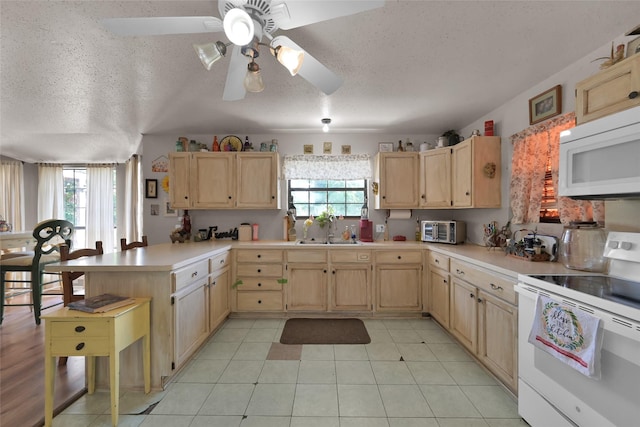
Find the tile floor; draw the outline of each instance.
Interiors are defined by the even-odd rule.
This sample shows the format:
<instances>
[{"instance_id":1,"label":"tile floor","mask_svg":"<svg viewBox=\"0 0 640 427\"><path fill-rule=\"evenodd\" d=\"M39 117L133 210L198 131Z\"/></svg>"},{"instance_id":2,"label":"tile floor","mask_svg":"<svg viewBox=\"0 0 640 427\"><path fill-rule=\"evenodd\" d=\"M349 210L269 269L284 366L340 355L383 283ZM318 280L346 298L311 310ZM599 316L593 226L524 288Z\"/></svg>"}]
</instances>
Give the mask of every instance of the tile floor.
<instances>
[{"instance_id":1,"label":"tile floor","mask_svg":"<svg viewBox=\"0 0 640 427\"><path fill-rule=\"evenodd\" d=\"M299 360L293 360L277 345L285 320L277 319L230 319L200 350L164 392L149 394L126 392L120 396L120 426L179 427L183 426L264 427L494 427L528 426L517 416L517 402L447 334L433 321L425 319L364 320L372 342L366 345L303 345ZM54 419L54 427L109 426L109 392L99 392L81 398Z\"/></svg>"}]
</instances>

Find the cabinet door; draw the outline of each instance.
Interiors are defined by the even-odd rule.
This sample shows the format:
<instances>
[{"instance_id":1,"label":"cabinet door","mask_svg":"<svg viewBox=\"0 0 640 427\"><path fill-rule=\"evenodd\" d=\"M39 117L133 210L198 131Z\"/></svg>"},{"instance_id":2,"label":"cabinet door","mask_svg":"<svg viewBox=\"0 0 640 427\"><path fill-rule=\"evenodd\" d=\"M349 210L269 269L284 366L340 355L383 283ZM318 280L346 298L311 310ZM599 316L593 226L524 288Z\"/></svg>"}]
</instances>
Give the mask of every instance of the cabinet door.
<instances>
[{"instance_id":1,"label":"cabinet door","mask_svg":"<svg viewBox=\"0 0 640 427\"><path fill-rule=\"evenodd\" d=\"M421 176L420 207L427 208L451 207L451 148L445 148L428 151L420 154L421 158Z\"/></svg>"},{"instance_id":2,"label":"cabinet door","mask_svg":"<svg viewBox=\"0 0 640 427\"><path fill-rule=\"evenodd\" d=\"M453 147L452 152L452 199L454 207L472 207L472 164L473 148L470 139Z\"/></svg>"},{"instance_id":3,"label":"cabinet door","mask_svg":"<svg viewBox=\"0 0 640 427\"><path fill-rule=\"evenodd\" d=\"M192 200L191 205L195 208L229 208L234 207L235 199L235 154L231 153L194 153L191 162L191 196Z\"/></svg>"},{"instance_id":4,"label":"cabinet door","mask_svg":"<svg viewBox=\"0 0 640 427\"><path fill-rule=\"evenodd\" d=\"M376 267L376 280L377 294L376 309L380 311L421 311L421 280L420 280L422 268L418 265L383 265Z\"/></svg>"},{"instance_id":5,"label":"cabinet door","mask_svg":"<svg viewBox=\"0 0 640 427\"><path fill-rule=\"evenodd\" d=\"M174 314L174 362L177 370L208 336L208 328L207 307L208 303L207 292L208 277L197 282L173 296Z\"/></svg>"},{"instance_id":6,"label":"cabinet door","mask_svg":"<svg viewBox=\"0 0 640 427\"><path fill-rule=\"evenodd\" d=\"M225 319L229 313L229 296L230 276L229 267L226 267L218 271L211 278L211 283L209 287L209 330L212 331L216 329Z\"/></svg>"},{"instance_id":7,"label":"cabinet door","mask_svg":"<svg viewBox=\"0 0 640 427\"><path fill-rule=\"evenodd\" d=\"M331 278L331 310L348 310L371 311L370 287L371 287L370 277L371 265L343 264L332 265Z\"/></svg>"},{"instance_id":8,"label":"cabinet door","mask_svg":"<svg viewBox=\"0 0 640 427\"><path fill-rule=\"evenodd\" d=\"M443 271L435 269L432 269L429 274L430 300L430 312L433 318L446 328L449 329L450 284L449 283L449 274Z\"/></svg>"},{"instance_id":9,"label":"cabinet door","mask_svg":"<svg viewBox=\"0 0 640 427\"><path fill-rule=\"evenodd\" d=\"M640 105L640 96L636 96L640 90L640 56L634 55L587 79L576 84L576 123L580 124L620 111Z\"/></svg>"},{"instance_id":10,"label":"cabinet door","mask_svg":"<svg viewBox=\"0 0 640 427\"><path fill-rule=\"evenodd\" d=\"M379 153L377 156L376 174L379 182L379 193L374 197L376 209L409 208L416 208L419 204L419 158L418 153Z\"/></svg>"},{"instance_id":11,"label":"cabinet door","mask_svg":"<svg viewBox=\"0 0 640 427\"><path fill-rule=\"evenodd\" d=\"M190 182L190 153L170 153L169 158L170 165L169 172L169 197L171 207L175 209L187 209L191 207L190 202L190 190L189 186Z\"/></svg>"},{"instance_id":12,"label":"cabinet door","mask_svg":"<svg viewBox=\"0 0 640 427\"><path fill-rule=\"evenodd\" d=\"M478 356L483 363L510 388L517 395L517 308L484 292L480 291L480 300L478 316Z\"/></svg>"},{"instance_id":13,"label":"cabinet door","mask_svg":"<svg viewBox=\"0 0 640 427\"><path fill-rule=\"evenodd\" d=\"M278 157L276 153L237 153L236 177L237 189L236 208L243 208L278 209L280 200L279 193L278 166Z\"/></svg>"},{"instance_id":14,"label":"cabinet door","mask_svg":"<svg viewBox=\"0 0 640 427\"><path fill-rule=\"evenodd\" d=\"M327 266L314 264L288 264L288 302L287 309L294 311L327 311Z\"/></svg>"},{"instance_id":15,"label":"cabinet door","mask_svg":"<svg viewBox=\"0 0 640 427\"><path fill-rule=\"evenodd\" d=\"M461 280L453 278L451 283L450 316L450 332L466 347L474 353L477 351L477 303L478 293L477 288Z\"/></svg>"}]
</instances>

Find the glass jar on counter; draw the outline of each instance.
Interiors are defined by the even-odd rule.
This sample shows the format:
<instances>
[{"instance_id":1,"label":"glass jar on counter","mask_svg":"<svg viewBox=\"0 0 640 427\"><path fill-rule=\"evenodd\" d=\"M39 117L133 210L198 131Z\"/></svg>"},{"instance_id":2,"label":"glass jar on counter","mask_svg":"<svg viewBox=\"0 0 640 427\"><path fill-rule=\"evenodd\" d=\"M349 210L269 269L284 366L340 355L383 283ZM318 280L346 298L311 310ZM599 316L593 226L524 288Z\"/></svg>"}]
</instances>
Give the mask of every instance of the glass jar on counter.
<instances>
[{"instance_id":1,"label":"glass jar on counter","mask_svg":"<svg viewBox=\"0 0 640 427\"><path fill-rule=\"evenodd\" d=\"M566 268L580 270L596 272L604 272L606 269L606 259L603 255L606 241L606 234L603 228L599 227L596 222L571 222L569 226L565 227L562 234L560 245L560 260Z\"/></svg>"}]
</instances>

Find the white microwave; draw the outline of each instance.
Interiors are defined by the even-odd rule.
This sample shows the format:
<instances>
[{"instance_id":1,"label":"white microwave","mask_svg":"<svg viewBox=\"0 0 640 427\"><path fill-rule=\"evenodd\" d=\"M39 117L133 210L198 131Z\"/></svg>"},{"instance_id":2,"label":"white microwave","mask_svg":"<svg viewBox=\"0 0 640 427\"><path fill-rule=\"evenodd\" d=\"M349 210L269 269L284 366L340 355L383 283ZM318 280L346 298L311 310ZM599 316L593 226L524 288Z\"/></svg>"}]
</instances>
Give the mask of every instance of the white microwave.
<instances>
[{"instance_id":1,"label":"white microwave","mask_svg":"<svg viewBox=\"0 0 640 427\"><path fill-rule=\"evenodd\" d=\"M560 138L560 146L558 194L578 199L607 199L640 198L640 106L601 118L562 132Z\"/></svg>"}]
</instances>

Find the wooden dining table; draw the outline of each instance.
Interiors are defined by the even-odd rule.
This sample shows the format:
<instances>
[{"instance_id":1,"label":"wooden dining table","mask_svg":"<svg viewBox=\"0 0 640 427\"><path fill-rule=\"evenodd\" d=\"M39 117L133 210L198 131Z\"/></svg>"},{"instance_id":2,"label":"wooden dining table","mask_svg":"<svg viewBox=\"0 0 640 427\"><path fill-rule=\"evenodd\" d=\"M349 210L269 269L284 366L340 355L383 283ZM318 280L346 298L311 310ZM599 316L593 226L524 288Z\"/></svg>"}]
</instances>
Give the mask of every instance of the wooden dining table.
<instances>
[{"instance_id":1,"label":"wooden dining table","mask_svg":"<svg viewBox=\"0 0 640 427\"><path fill-rule=\"evenodd\" d=\"M3 251L10 249L21 248L27 248L31 249L36 245L36 240L33 236L33 230L26 230L24 231L16 231L0 232L0 250Z\"/></svg>"}]
</instances>

